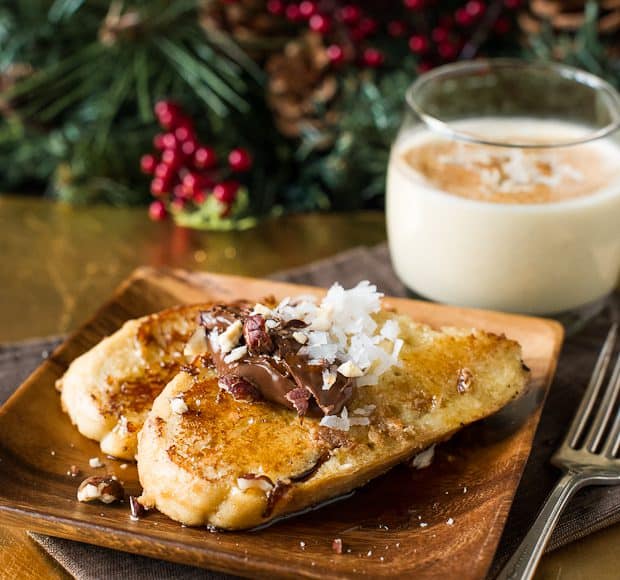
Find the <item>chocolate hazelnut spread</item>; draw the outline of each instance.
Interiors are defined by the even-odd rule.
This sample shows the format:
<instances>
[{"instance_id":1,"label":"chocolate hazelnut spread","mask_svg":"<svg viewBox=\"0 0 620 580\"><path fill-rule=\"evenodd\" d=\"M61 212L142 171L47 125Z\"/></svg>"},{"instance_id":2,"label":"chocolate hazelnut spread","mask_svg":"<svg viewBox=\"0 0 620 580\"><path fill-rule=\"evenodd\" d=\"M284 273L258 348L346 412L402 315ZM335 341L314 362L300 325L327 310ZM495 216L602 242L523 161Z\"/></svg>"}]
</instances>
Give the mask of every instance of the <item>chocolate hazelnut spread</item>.
<instances>
[{"instance_id":1,"label":"chocolate hazelnut spread","mask_svg":"<svg viewBox=\"0 0 620 580\"><path fill-rule=\"evenodd\" d=\"M206 311L201 312L200 321L207 331L207 346L220 379L220 387L239 400L250 401L257 400L259 394L263 399L297 411L300 416L307 414L328 415L339 413L352 395L353 380L338 373L335 380L328 389L324 388L323 370L338 366L338 361L331 366L325 361L310 361L308 357L298 353L302 344L292 336L308 325L300 320L278 321L275 327L268 329L262 314L252 314L252 306L246 302L237 302L230 305L217 305ZM218 350L210 339L213 332L221 333L238 320L243 323L243 334L239 344L246 347L246 352L239 358L227 362L227 353Z\"/></svg>"}]
</instances>

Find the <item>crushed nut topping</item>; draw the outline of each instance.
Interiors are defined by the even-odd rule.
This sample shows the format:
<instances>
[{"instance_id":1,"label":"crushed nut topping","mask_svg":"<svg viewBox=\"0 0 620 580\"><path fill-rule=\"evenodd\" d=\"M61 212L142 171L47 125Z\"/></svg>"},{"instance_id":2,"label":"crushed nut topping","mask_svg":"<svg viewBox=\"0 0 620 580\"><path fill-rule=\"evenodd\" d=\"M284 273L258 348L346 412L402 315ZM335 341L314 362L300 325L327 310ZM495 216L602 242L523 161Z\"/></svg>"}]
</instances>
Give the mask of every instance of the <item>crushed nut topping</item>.
<instances>
[{"instance_id":1,"label":"crushed nut topping","mask_svg":"<svg viewBox=\"0 0 620 580\"><path fill-rule=\"evenodd\" d=\"M83 502L99 501L107 504L122 500L124 496L124 489L119 481L108 476L104 477L98 476L91 476L82 481L77 491L77 497L78 501Z\"/></svg>"},{"instance_id":2,"label":"crushed nut topping","mask_svg":"<svg viewBox=\"0 0 620 580\"><path fill-rule=\"evenodd\" d=\"M100 468L104 466L103 462L101 460L99 457L93 457L89 459L89 464L91 468Z\"/></svg>"},{"instance_id":3,"label":"crushed nut topping","mask_svg":"<svg viewBox=\"0 0 620 580\"><path fill-rule=\"evenodd\" d=\"M81 470L75 465L71 465L66 474L72 477L76 477L80 475L81 474Z\"/></svg>"},{"instance_id":4,"label":"crushed nut topping","mask_svg":"<svg viewBox=\"0 0 620 580\"><path fill-rule=\"evenodd\" d=\"M138 498L134 496L129 496L130 510L130 519L135 521L141 518L145 514L146 510L143 505L139 502Z\"/></svg>"},{"instance_id":5,"label":"crushed nut topping","mask_svg":"<svg viewBox=\"0 0 620 580\"><path fill-rule=\"evenodd\" d=\"M473 375L472 371L465 367L460 369L458 374L457 381L457 391L461 394L465 393L470 390L473 380Z\"/></svg>"},{"instance_id":6,"label":"crushed nut topping","mask_svg":"<svg viewBox=\"0 0 620 580\"><path fill-rule=\"evenodd\" d=\"M342 554L343 552L343 543L341 538L335 538L332 543L332 550L337 554Z\"/></svg>"},{"instance_id":7,"label":"crushed nut topping","mask_svg":"<svg viewBox=\"0 0 620 580\"><path fill-rule=\"evenodd\" d=\"M232 395L234 399L238 401L251 402L257 401L262 399L260 392L250 381L237 375L231 374L220 377L218 384L221 388Z\"/></svg>"},{"instance_id":8,"label":"crushed nut topping","mask_svg":"<svg viewBox=\"0 0 620 580\"><path fill-rule=\"evenodd\" d=\"M243 325L243 335L249 352L254 355L261 354L270 354L274 347L273 342L266 329L265 318L260 314L254 314L246 318Z\"/></svg>"}]
</instances>

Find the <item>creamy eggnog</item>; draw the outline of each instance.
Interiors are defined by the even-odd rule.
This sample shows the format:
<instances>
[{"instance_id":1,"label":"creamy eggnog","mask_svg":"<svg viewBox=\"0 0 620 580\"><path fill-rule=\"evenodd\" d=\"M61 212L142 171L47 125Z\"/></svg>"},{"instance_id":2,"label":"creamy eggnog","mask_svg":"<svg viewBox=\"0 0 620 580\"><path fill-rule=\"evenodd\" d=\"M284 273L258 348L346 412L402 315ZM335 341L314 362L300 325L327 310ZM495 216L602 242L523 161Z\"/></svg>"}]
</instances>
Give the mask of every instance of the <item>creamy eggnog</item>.
<instances>
[{"instance_id":1,"label":"creamy eggnog","mask_svg":"<svg viewBox=\"0 0 620 580\"><path fill-rule=\"evenodd\" d=\"M442 136L422 125L401 133L392 149L388 170L387 193L387 217L390 251L398 275L413 290L426 297L448 303L528 313L551 314L576 309L607 295L616 285L620 271L620 144L611 137L576 145L557 147L551 145L587 138L592 129L559 121L528 118L484 118L453 122L450 128L479 142L470 142ZM479 141L510 143L513 147L485 145Z\"/></svg>"}]
</instances>

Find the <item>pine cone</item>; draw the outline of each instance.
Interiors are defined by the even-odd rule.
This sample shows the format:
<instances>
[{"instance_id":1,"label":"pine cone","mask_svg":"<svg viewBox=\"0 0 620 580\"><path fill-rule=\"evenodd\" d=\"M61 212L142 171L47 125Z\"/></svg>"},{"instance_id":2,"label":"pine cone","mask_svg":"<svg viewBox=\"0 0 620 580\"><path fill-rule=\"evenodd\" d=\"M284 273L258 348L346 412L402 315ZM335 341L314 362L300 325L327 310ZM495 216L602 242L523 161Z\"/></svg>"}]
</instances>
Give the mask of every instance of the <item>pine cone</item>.
<instances>
[{"instance_id":1,"label":"pine cone","mask_svg":"<svg viewBox=\"0 0 620 580\"><path fill-rule=\"evenodd\" d=\"M310 32L286 44L282 52L271 56L266 63L266 70L269 76L267 92L267 101L274 113L275 123L280 132L287 137L298 137L304 132L310 130L322 132L334 126L339 118L339 113L333 108L340 88L338 82L330 66L330 62L320 35Z\"/></svg>"},{"instance_id":2,"label":"pine cone","mask_svg":"<svg viewBox=\"0 0 620 580\"><path fill-rule=\"evenodd\" d=\"M262 60L272 52L276 50L280 50L290 36L290 25L284 18L270 14L266 7L266 0L237 0L233 2L222 0L202 0L199 15L200 24L208 31L219 30L227 33L254 59L258 61Z\"/></svg>"},{"instance_id":3,"label":"pine cone","mask_svg":"<svg viewBox=\"0 0 620 580\"><path fill-rule=\"evenodd\" d=\"M585 20L585 7L588 0L530 0L527 10L520 15L519 23L523 31L528 34L536 34L540 32L544 24L548 23L555 32L575 32L581 27ZM620 0L598 0L599 8L599 30L602 36L606 36L617 43L620 39Z\"/></svg>"}]
</instances>

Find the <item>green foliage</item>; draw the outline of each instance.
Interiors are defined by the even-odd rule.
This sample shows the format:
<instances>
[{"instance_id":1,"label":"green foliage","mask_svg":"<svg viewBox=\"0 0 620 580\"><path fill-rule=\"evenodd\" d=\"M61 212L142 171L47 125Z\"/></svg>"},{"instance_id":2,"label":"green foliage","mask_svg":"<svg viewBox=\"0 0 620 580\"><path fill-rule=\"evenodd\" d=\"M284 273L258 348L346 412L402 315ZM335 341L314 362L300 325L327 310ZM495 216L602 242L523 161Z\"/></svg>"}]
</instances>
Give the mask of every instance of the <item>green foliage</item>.
<instances>
[{"instance_id":1,"label":"green foliage","mask_svg":"<svg viewBox=\"0 0 620 580\"><path fill-rule=\"evenodd\" d=\"M30 0L13 3L0 11L0 71L7 70L9 64L27 62L35 72L14 85L2 97L13 109L0 128L0 190L18 188L29 183L33 177L48 180L59 161L63 162L63 175L55 181L60 196L72 200L91 201L95 199L129 203L146 199L144 183L136 177L139 157L148 147L154 131L153 103L161 97L176 98L191 112L199 113L204 127L218 129L228 124L233 116L246 116L260 99L261 70L228 39L220 35L210 38L198 24L196 0L138 0L125 12L122 3L99 0ZM27 177L26 183L20 183L19 167ZM133 186L139 193L127 194Z\"/></svg>"}]
</instances>

